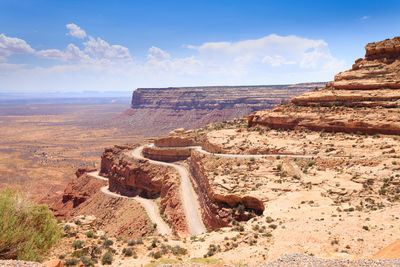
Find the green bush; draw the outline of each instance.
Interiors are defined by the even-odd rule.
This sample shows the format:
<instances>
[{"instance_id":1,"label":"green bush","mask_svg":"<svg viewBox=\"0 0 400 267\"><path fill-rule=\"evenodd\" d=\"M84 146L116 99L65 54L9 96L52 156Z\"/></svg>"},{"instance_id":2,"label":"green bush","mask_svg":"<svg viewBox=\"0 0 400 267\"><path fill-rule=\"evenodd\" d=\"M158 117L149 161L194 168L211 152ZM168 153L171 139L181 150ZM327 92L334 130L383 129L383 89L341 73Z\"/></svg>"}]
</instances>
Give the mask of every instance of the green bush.
<instances>
[{"instance_id":1,"label":"green bush","mask_svg":"<svg viewBox=\"0 0 400 267\"><path fill-rule=\"evenodd\" d=\"M7 188L2 192L0 192L0 259L14 259L36 261L40 261L42 256L57 242L61 235L61 231L54 216L47 206L38 204L30 200L21 193L13 189Z\"/></svg>"},{"instance_id":2,"label":"green bush","mask_svg":"<svg viewBox=\"0 0 400 267\"><path fill-rule=\"evenodd\" d=\"M106 239L103 244L104 247L107 248L113 245L114 243L112 240L108 239Z\"/></svg>"},{"instance_id":3,"label":"green bush","mask_svg":"<svg viewBox=\"0 0 400 267\"><path fill-rule=\"evenodd\" d=\"M102 260L102 264L104 265L108 265L112 264L113 258L111 253L109 252L107 252L103 255Z\"/></svg>"},{"instance_id":4,"label":"green bush","mask_svg":"<svg viewBox=\"0 0 400 267\"><path fill-rule=\"evenodd\" d=\"M88 231L86 234L88 238L93 238L94 235L92 231Z\"/></svg>"}]
</instances>

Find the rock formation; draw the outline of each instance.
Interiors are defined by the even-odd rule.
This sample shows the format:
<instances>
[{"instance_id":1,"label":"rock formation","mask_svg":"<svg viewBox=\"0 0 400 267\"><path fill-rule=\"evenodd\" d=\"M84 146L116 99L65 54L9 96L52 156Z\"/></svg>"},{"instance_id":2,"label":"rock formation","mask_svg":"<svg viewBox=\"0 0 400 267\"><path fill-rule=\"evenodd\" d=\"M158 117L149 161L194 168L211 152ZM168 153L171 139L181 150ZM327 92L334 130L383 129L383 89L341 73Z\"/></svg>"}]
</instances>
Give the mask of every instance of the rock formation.
<instances>
[{"instance_id":1,"label":"rock formation","mask_svg":"<svg viewBox=\"0 0 400 267\"><path fill-rule=\"evenodd\" d=\"M48 199L44 199L42 202L47 204L57 217L66 219L70 219L80 215L94 215L96 219L95 224L97 228L102 230L107 234L111 236L130 238L135 237L141 237L151 232L151 225L147 223L147 216L141 205L135 201L124 198L117 198L104 194L100 189L108 183L91 177L84 172L72 180L61 195Z\"/></svg>"},{"instance_id":2,"label":"rock formation","mask_svg":"<svg viewBox=\"0 0 400 267\"><path fill-rule=\"evenodd\" d=\"M209 156L193 150L188 163L191 176L193 177L195 190L198 195L203 214L203 220L207 228L213 229L230 225L231 219L230 221L229 216L238 221L246 220L250 219L254 215L250 213L239 213L231 209L234 208L241 204L246 208L261 213L264 211L264 205L262 201L252 196L241 196L237 194L221 194L212 186L206 170L203 164L203 160ZM209 158L208 160L213 160Z\"/></svg>"},{"instance_id":3,"label":"rock formation","mask_svg":"<svg viewBox=\"0 0 400 267\"><path fill-rule=\"evenodd\" d=\"M139 133L155 135L165 134L178 127L183 127L187 129L197 128L205 125L209 123L219 122L236 118L240 118L258 110L269 109L286 101L292 97L313 89L323 87L324 83L311 83L307 84L283 85L259 86L231 86L209 87L184 87L180 88L176 87L164 88L141 88L137 89L133 92L131 109L127 110L119 119L124 121L127 126L135 128L135 132Z\"/></svg>"},{"instance_id":4,"label":"rock formation","mask_svg":"<svg viewBox=\"0 0 400 267\"><path fill-rule=\"evenodd\" d=\"M131 196L140 196L148 198L156 198L161 197L161 207L160 211L171 225L175 234L186 234L188 231L182 205L180 199L179 192L180 180L178 174L170 167L152 164L147 160L137 160L125 154L135 148L135 145L123 145L106 148L102 156L100 176L101 175L109 178L109 187L110 191L118 193L122 195Z\"/></svg>"},{"instance_id":5,"label":"rock formation","mask_svg":"<svg viewBox=\"0 0 400 267\"><path fill-rule=\"evenodd\" d=\"M369 44L365 47L366 51L365 59L357 59L351 69L336 75L334 81L327 84L324 89L318 89L293 98L289 104L279 106L271 111L259 111L248 116L248 123L250 127L257 126L265 126L277 129L308 129L318 131L322 130L338 132L377 134L378 133L400 135L400 119L398 115L400 103L400 69L400 36L393 39Z\"/></svg>"}]
</instances>

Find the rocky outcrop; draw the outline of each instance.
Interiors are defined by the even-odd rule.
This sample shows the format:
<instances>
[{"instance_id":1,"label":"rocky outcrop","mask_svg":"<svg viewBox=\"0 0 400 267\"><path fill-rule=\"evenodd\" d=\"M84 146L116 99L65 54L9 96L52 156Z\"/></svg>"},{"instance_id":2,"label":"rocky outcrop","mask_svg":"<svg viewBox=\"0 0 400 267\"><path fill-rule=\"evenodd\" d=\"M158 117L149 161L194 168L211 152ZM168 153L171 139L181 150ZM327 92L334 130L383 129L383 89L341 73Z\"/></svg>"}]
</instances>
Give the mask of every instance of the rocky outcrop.
<instances>
[{"instance_id":1,"label":"rocky outcrop","mask_svg":"<svg viewBox=\"0 0 400 267\"><path fill-rule=\"evenodd\" d=\"M128 196L135 196L139 195L144 197L153 198L158 197L161 191L162 182L165 176L168 176L168 167L150 164L147 160L136 160L124 154L135 147L131 146L115 146L110 148L106 148L102 156L100 175L104 176L109 178L109 187L110 191L119 193Z\"/></svg>"},{"instance_id":2,"label":"rocky outcrop","mask_svg":"<svg viewBox=\"0 0 400 267\"><path fill-rule=\"evenodd\" d=\"M107 182L94 178L85 174L73 179L68 185L63 194L44 201L54 213L57 217L69 219L82 215L91 215L96 218L94 225L99 229L104 231L108 236L112 236L124 238L136 238L141 237L151 232L151 226L148 222L147 214L139 203L133 200L125 198L118 198L107 195L100 191L101 187L106 186Z\"/></svg>"},{"instance_id":3,"label":"rocky outcrop","mask_svg":"<svg viewBox=\"0 0 400 267\"><path fill-rule=\"evenodd\" d=\"M400 69L400 37L366 45L365 59L357 59L351 70L336 74L334 81L327 84L325 89L318 89L293 98L289 104L279 106L270 111L258 111L248 116L248 123L249 127L260 126L265 126L276 129L307 129L317 131L325 130L326 131L354 133L358 132L370 134L387 134L400 135L400 119L398 115L400 103Z\"/></svg>"},{"instance_id":4,"label":"rocky outcrop","mask_svg":"<svg viewBox=\"0 0 400 267\"><path fill-rule=\"evenodd\" d=\"M258 86L232 86L210 87L193 87L147 88L141 88L137 89L133 92L131 108L119 117L119 122L123 122L126 127L134 127L136 133L150 135L154 136L166 134L170 131L178 127L183 127L186 129L198 128L210 123L220 122L236 118L241 118L257 110L270 109L288 100L292 97L316 88L324 87L324 83L312 83L308 84L284 85Z\"/></svg>"},{"instance_id":5,"label":"rocky outcrop","mask_svg":"<svg viewBox=\"0 0 400 267\"><path fill-rule=\"evenodd\" d=\"M49 204L49 208L53 211L56 217L66 218L70 215L73 210L83 203L89 199L99 191L101 187L105 185L105 182L95 179L91 179L84 173L79 175L71 181L66 187L63 194L54 197L50 199L43 199L42 203L43 202Z\"/></svg>"},{"instance_id":6,"label":"rocky outcrop","mask_svg":"<svg viewBox=\"0 0 400 267\"><path fill-rule=\"evenodd\" d=\"M334 81L327 85L335 89L366 90L387 88L388 89L400 89L400 37L396 37L394 38L385 40L380 42L367 44L365 48L366 51L364 59L357 59L350 70L340 73L336 75Z\"/></svg>"},{"instance_id":7,"label":"rocky outcrop","mask_svg":"<svg viewBox=\"0 0 400 267\"><path fill-rule=\"evenodd\" d=\"M210 183L210 179L203 165L203 160L208 156L193 150L189 162L189 170L194 182L194 188L199 198L200 205L202 210L203 221L207 228L213 229L230 225L233 220L240 221L247 220L255 216L254 213L248 212L242 212L234 208L241 204L246 208L261 214L264 210L264 205L262 201L252 196L241 196L233 194L220 194L215 191Z\"/></svg>"},{"instance_id":8,"label":"rocky outcrop","mask_svg":"<svg viewBox=\"0 0 400 267\"><path fill-rule=\"evenodd\" d=\"M163 137L154 139L154 142L155 146L160 147L182 147L193 146L197 146L198 144L196 141L189 137L173 136L166 136L168 137Z\"/></svg>"},{"instance_id":9,"label":"rocky outcrop","mask_svg":"<svg viewBox=\"0 0 400 267\"><path fill-rule=\"evenodd\" d=\"M145 147L142 152L144 157L158 161L171 162L188 159L187 158L191 156L191 149L179 148L167 148L149 147Z\"/></svg>"},{"instance_id":10,"label":"rocky outcrop","mask_svg":"<svg viewBox=\"0 0 400 267\"><path fill-rule=\"evenodd\" d=\"M178 175L174 169L166 166L156 165L151 163L147 160L137 160L125 154L137 146L127 145L125 146L116 146L105 149L102 158L100 175L104 176L109 178L109 187L110 191L129 196L141 196L147 198L154 198L161 197L161 207L160 211L171 225L175 234L185 235L188 231L182 205L180 201L180 191L179 193L180 180Z\"/></svg>"}]
</instances>

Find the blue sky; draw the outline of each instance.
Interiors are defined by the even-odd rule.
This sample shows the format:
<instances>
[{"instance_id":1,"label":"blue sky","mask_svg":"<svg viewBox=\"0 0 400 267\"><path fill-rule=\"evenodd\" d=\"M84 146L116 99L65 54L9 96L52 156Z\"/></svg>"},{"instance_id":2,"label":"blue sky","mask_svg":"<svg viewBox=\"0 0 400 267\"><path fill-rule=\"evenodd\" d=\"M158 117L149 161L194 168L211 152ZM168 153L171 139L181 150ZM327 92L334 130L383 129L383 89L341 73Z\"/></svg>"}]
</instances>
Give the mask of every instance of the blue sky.
<instances>
[{"instance_id":1,"label":"blue sky","mask_svg":"<svg viewBox=\"0 0 400 267\"><path fill-rule=\"evenodd\" d=\"M331 80L336 73L350 67L355 59L363 56L365 44L399 35L400 23L400 1L297 1L293 0L281 1L230 0L172 1L90 1L0 0L0 92L32 92L102 90L130 91L137 87L150 87L216 85L277 84Z\"/></svg>"}]
</instances>

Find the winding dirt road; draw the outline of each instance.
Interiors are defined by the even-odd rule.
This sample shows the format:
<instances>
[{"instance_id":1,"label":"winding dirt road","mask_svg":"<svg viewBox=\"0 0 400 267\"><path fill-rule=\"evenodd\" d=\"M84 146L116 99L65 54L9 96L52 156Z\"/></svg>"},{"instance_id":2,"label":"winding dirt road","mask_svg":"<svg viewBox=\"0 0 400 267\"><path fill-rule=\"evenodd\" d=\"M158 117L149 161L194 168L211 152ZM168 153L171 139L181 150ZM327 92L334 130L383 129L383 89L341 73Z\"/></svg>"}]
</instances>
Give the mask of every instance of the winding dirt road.
<instances>
[{"instance_id":1,"label":"winding dirt road","mask_svg":"<svg viewBox=\"0 0 400 267\"><path fill-rule=\"evenodd\" d=\"M171 167L177 170L181 178L180 194L190 235L197 235L206 232L206 228L202 220L200 205L196 194L191 183L188 172L185 167L176 164L159 161L148 159L142 156L142 151L145 146L151 147L155 147L154 144L146 144L148 145L141 146L132 151L125 153L129 156L141 160L147 160L154 164ZM169 235L173 232L171 229L160 216L158 206L151 200L139 197L129 197L120 195L109 191L108 186L105 186L101 188L102 193L115 197L127 198L136 200L144 207L148 215L153 222L157 224L158 233ZM203 150L201 146L188 146L186 147L162 147L168 149L193 149L204 154L211 154L218 157L229 158L249 159L254 158L254 159L266 157L284 157L309 159L320 158L341 159L350 157L328 156L302 155L288 154L245 154L225 154L213 153ZM98 175L98 172L92 172L87 174L92 177L106 181L109 179Z\"/></svg>"},{"instance_id":2,"label":"winding dirt road","mask_svg":"<svg viewBox=\"0 0 400 267\"><path fill-rule=\"evenodd\" d=\"M101 188L101 192L102 192L113 197L133 199L140 203L143 207L147 213L149 217L152 222L157 224L157 229L160 234L165 235L171 235L172 231L168 224L161 218L157 204L154 201L140 197L136 196L137 197L130 197L121 195L110 191L108 187L109 186L105 186ZM94 178L99 179L104 181L108 181L108 178L98 175L98 172L92 172L88 173L88 175Z\"/></svg>"},{"instance_id":3,"label":"winding dirt road","mask_svg":"<svg viewBox=\"0 0 400 267\"><path fill-rule=\"evenodd\" d=\"M181 183L180 190L181 198L188 227L189 233L192 235L197 235L206 232L206 228L201 218L201 212L200 205L198 201L197 196L194 190L190 181L189 175L187 170L182 166L175 164L152 160L142 157L142 151L145 146L140 146L134 150L127 153L127 155L137 159L145 159L154 164L165 166L172 167L177 170L181 178Z\"/></svg>"}]
</instances>

